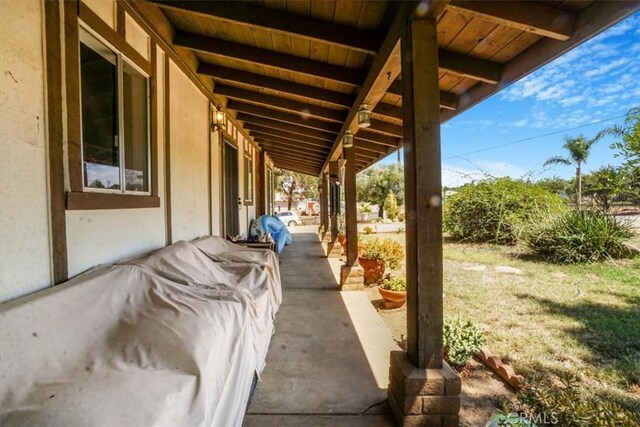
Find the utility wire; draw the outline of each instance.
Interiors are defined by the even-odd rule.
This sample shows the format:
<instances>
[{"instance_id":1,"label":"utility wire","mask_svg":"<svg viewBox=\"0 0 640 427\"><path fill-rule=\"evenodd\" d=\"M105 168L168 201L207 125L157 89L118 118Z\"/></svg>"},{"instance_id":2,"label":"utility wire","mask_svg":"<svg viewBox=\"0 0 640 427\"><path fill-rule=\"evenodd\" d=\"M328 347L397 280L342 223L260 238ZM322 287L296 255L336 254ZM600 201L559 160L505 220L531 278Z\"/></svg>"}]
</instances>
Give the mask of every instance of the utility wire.
<instances>
[{"instance_id":1,"label":"utility wire","mask_svg":"<svg viewBox=\"0 0 640 427\"><path fill-rule=\"evenodd\" d=\"M532 140L545 137L554 135L570 131L616 119L628 116L630 114L629 112L622 115L616 116L585 124L571 128L568 128L552 132L546 134L529 137L499 145L487 147L485 148L467 152L458 154L443 158L443 160L449 160L455 158L463 158L462 156L484 152L493 150L513 145Z\"/></svg>"}]
</instances>

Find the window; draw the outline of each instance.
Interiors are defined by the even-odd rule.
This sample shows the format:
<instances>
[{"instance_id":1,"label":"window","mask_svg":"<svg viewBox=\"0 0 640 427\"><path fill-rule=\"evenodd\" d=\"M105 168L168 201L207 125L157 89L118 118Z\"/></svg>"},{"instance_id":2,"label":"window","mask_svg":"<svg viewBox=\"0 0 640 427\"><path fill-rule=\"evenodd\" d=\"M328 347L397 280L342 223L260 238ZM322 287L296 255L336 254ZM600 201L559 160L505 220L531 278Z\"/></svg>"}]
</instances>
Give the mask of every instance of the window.
<instances>
[{"instance_id":1,"label":"window","mask_svg":"<svg viewBox=\"0 0 640 427\"><path fill-rule=\"evenodd\" d=\"M245 171L245 204L250 206L253 202L254 182L253 157L251 156L245 156L245 163L244 167ZM253 147L250 150L251 155L253 152Z\"/></svg>"},{"instance_id":2,"label":"window","mask_svg":"<svg viewBox=\"0 0 640 427\"><path fill-rule=\"evenodd\" d=\"M150 194L149 106L149 78L119 53L110 48L81 27L80 32L80 66L82 159L83 187L92 191L138 194Z\"/></svg>"}]
</instances>

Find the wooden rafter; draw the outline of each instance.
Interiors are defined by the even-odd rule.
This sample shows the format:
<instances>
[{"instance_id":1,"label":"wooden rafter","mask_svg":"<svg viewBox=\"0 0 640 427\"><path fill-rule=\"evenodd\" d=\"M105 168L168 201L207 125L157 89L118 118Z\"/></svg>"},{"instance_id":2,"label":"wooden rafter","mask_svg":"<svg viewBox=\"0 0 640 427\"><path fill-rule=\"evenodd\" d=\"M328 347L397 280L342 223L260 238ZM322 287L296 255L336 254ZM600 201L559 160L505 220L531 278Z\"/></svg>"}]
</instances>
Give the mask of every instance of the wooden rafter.
<instances>
[{"instance_id":1,"label":"wooden rafter","mask_svg":"<svg viewBox=\"0 0 640 427\"><path fill-rule=\"evenodd\" d=\"M458 97L455 93L443 91L439 91L440 101L440 107L445 109L452 110L456 110L458 103ZM397 80L388 88L388 93L399 96L402 96L402 84L401 80Z\"/></svg>"},{"instance_id":2,"label":"wooden rafter","mask_svg":"<svg viewBox=\"0 0 640 427\"><path fill-rule=\"evenodd\" d=\"M361 70L333 65L328 63L276 52L214 38L179 31L174 37L174 45L212 55L225 57L270 67L277 69L325 79L358 87L363 82L363 74Z\"/></svg>"},{"instance_id":3,"label":"wooden rafter","mask_svg":"<svg viewBox=\"0 0 640 427\"><path fill-rule=\"evenodd\" d=\"M363 140L377 143L381 145L384 145L396 148L399 144L399 138L371 131L366 129L360 129L356 135L359 140Z\"/></svg>"},{"instance_id":4,"label":"wooden rafter","mask_svg":"<svg viewBox=\"0 0 640 427\"><path fill-rule=\"evenodd\" d=\"M446 71L463 77L467 77L472 79L491 84L497 84L501 78L503 66L501 64L486 60L480 59L449 51L439 50L439 68Z\"/></svg>"},{"instance_id":5,"label":"wooden rafter","mask_svg":"<svg viewBox=\"0 0 640 427\"><path fill-rule=\"evenodd\" d=\"M373 113L392 118L398 120L402 120L403 116L402 107L392 105L384 103L378 103L372 111Z\"/></svg>"},{"instance_id":6,"label":"wooden rafter","mask_svg":"<svg viewBox=\"0 0 640 427\"><path fill-rule=\"evenodd\" d=\"M239 113L236 117L237 120L247 123L258 125L265 127L284 131L325 141L332 141L335 137L334 133L319 130L277 120L243 113ZM250 129L250 126L245 128Z\"/></svg>"},{"instance_id":7,"label":"wooden rafter","mask_svg":"<svg viewBox=\"0 0 640 427\"><path fill-rule=\"evenodd\" d=\"M255 140L267 140L271 142L274 142L280 145L285 146L292 148L299 148L309 150L327 155L330 151L331 146L326 144L310 143L300 140L300 138L293 139L287 139L276 135L272 135L254 131L249 132Z\"/></svg>"},{"instance_id":8,"label":"wooden rafter","mask_svg":"<svg viewBox=\"0 0 640 427\"><path fill-rule=\"evenodd\" d=\"M295 133L254 124L250 123L245 123L245 129L249 130L252 135L261 136L271 136L297 143L303 143L310 146L317 147L330 150L332 142L309 137Z\"/></svg>"},{"instance_id":9,"label":"wooden rafter","mask_svg":"<svg viewBox=\"0 0 640 427\"><path fill-rule=\"evenodd\" d=\"M214 88L217 93L228 98L250 102L289 111L302 115L312 116L319 119L341 123L346 117L346 113L343 111L321 107L316 105L310 104L253 91L235 87L222 85L218 85Z\"/></svg>"},{"instance_id":10,"label":"wooden rafter","mask_svg":"<svg viewBox=\"0 0 640 427\"><path fill-rule=\"evenodd\" d=\"M360 139L357 136L354 138L356 147L365 150L380 154L387 154L394 150L395 148L387 145L383 145L376 143Z\"/></svg>"},{"instance_id":11,"label":"wooden rafter","mask_svg":"<svg viewBox=\"0 0 640 427\"><path fill-rule=\"evenodd\" d=\"M321 155L299 152L295 150L281 147L269 143L265 141L261 141L261 144L264 149L271 152L278 153L284 155L293 159L306 160L316 163L322 163L326 157Z\"/></svg>"},{"instance_id":12,"label":"wooden rafter","mask_svg":"<svg viewBox=\"0 0 640 427\"><path fill-rule=\"evenodd\" d=\"M441 115L441 121L444 122L474 105L501 89L506 87L558 57L567 51L582 43L595 35L640 10L640 0L614 1L594 2L579 13L576 18L575 30L570 40L563 42L551 39L543 39L505 65L499 85L478 84L465 93L465 96L461 97L458 111L444 111Z\"/></svg>"},{"instance_id":13,"label":"wooden rafter","mask_svg":"<svg viewBox=\"0 0 640 427\"><path fill-rule=\"evenodd\" d=\"M248 26L261 28L298 37L353 49L368 53L376 53L382 41L382 37L377 32L364 30L322 20L249 4L237 2L195 1L163 1L157 3L162 7L198 14Z\"/></svg>"},{"instance_id":14,"label":"wooden rafter","mask_svg":"<svg viewBox=\"0 0 640 427\"><path fill-rule=\"evenodd\" d=\"M254 140L262 145L266 147L280 148L286 150L290 150L297 153L324 158L328 153L321 150L316 149L303 146L299 144L297 146L295 143L291 144L284 144L278 141L275 141L271 138L265 138L256 136Z\"/></svg>"},{"instance_id":15,"label":"wooden rafter","mask_svg":"<svg viewBox=\"0 0 640 427\"><path fill-rule=\"evenodd\" d=\"M324 102L343 107L349 107L353 104L354 96L342 93L302 84L290 81L261 75L241 70L234 69L203 62L198 65L198 74L206 75L218 80L240 83L257 87L258 88L266 88L275 91L304 97Z\"/></svg>"},{"instance_id":16,"label":"wooden rafter","mask_svg":"<svg viewBox=\"0 0 640 427\"><path fill-rule=\"evenodd\" d=\"M323 171L328 167L329 162L336 159L340 151L342 137L347 130L358 131L355 121L359 105L365 103L371 108L375 107L383 97L389 87L400 73L400 38L408 18L415 10L416 2L401 2L397 12L380 48L377 53L353 105L350 110L342 128L335 139L331 154L323 166Z\"/></svg>"},{"instance_id":17,"label":"wooden rafter","mask_svg":"<svg viewBox=\"0 0 640 427\"><path fill-rule=\"evenodd\" d=\"M379 120L371 119L371 123L368 130L400 138L403 136L403 130L402 126L398 126L390 123L384 122Z\"/></svg>"},{"instance_id":18,"label":"wooden rafter","mask_svg":"<svg viewBox=\"0 0 640 427\"><path fill-rule=\"evenodd\" d=\"M551 38L556 40L565 41L571 38L575 25L575 14L535 1L502 1L498 2L486 1L453 1L448 5L448 9L468 16L478 17L483 20Z\"/></svg>"},{"instance_id":19,"label":"wooden rafter","mask_svg":"<svg viewBox=\"0 0 640 427\"><path fill-rule=\"evenodd\" d=\"M286 112L252 104L232 100L227 103L227 109L249 114L260 117L272 119L283 122L326 132L337 133L339 129L339 125L300 114Z\"/></svg>"}]
</instances>

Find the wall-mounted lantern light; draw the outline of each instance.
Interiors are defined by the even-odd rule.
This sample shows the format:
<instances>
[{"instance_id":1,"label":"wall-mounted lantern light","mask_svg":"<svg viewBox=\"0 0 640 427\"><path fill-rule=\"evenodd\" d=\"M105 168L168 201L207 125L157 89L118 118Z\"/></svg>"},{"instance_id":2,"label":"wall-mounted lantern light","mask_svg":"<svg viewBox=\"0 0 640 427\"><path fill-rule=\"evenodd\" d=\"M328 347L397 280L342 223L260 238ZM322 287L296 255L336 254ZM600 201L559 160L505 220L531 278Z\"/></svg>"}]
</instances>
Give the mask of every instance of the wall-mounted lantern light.
<instances>
[{"instance_id":1,"label":"wall-mounted lantern light","mask_svg":"<svg viewBox=\"0 0 640 427\"><path fill-rule=\"evenodd\" d=\"M370 114L371 114L368 108L367 104L361 104L359 109L357 113L358 121L358 127L363 128L369 127L370 125Z\"/></svg>"},{"instance_id":2,"label":"wall-mounted lantern light","mask_svg":"<svg viewBox=\"0 0 640 427\"><path fill-rule=\"evenodd\" d=\"M225 115L221 108L221 106L219 106L214 110L212 120L212 127L213 131L216 131L222 128L224 124Z\"/></svg>"},{"instance_id":3,"label":"wall-mounted lantern light","mask_svg":"<svg viewBox=\"0 0 640 427\"><path fill-rule=\"evenodd\" d=\"M349 148L353 147L354 141L354 135L348 130L344 133L343 140L342 139L343 144L343 148Z\"/></svg>"}]
</instances>

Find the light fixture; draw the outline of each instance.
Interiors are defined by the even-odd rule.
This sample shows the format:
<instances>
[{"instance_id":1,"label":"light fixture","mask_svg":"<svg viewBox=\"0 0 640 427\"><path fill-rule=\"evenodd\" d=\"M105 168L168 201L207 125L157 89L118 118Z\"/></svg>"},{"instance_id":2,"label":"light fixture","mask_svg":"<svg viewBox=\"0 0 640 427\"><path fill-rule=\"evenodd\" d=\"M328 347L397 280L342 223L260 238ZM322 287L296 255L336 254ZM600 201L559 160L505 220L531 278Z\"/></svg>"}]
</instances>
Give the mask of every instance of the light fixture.
<instances>
[{"instance_id":1,"label":"light fixture","mask_svg":"<svg viewBox=\"0 0 640 427\"><path fill-rule=\"evenodd\" d=\"M359 109L357 113L358 121L358 127L363 128L365 128L370 126L370 112L368 109L367 104L361 104Z\"/></svg>"},{"instance_id":2,"label":"light fixture","mask_svg":"<svg viewBox=\"0 0 640 427\"><path fill-rule=\"evenodd\" d=\"M220 105L214 111L212 119L212 125L213 131L216 131L222 128L224 124L225 115Z\"/></svg>"},{"instance_id":3,"label":"light fixture","mask_svg":"<svg viewBox=\"0 0 640 427\"><path fill-rule=\"evenodd\" d=\"M354 135L350 132L352 131L347 130L344 135L342 140L343 144L343 148L349 148L353 147L354 139Z\"/></svg>"}]
</instances>

